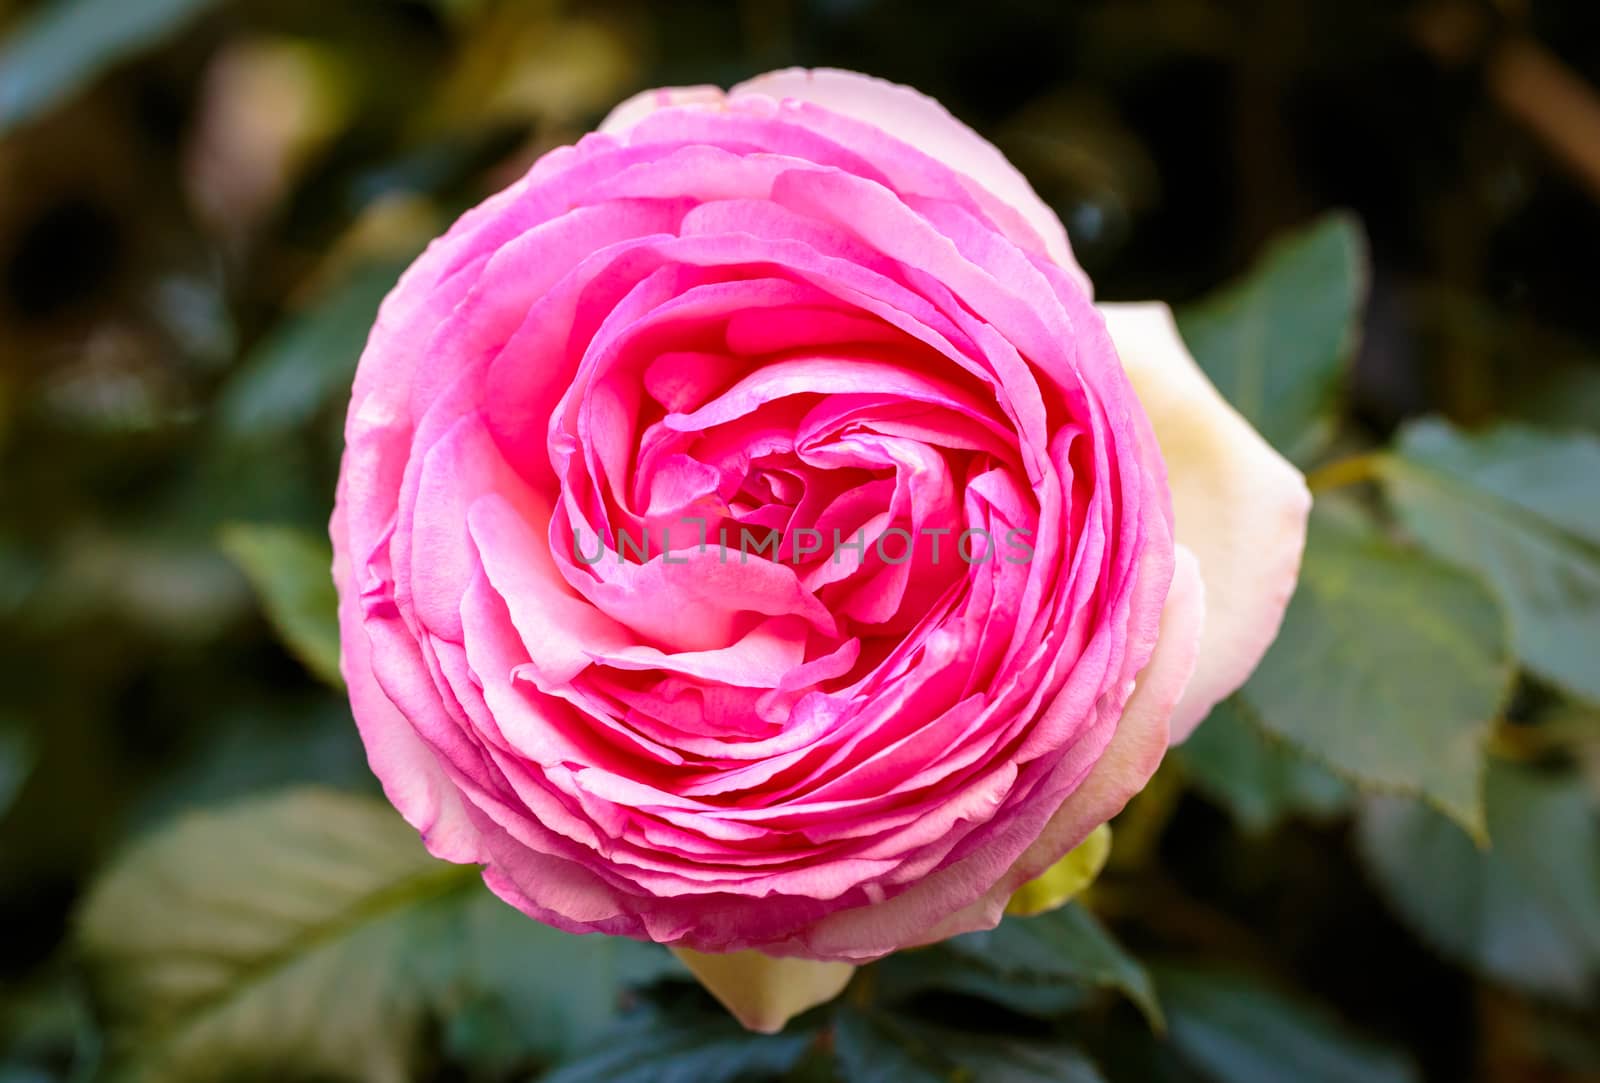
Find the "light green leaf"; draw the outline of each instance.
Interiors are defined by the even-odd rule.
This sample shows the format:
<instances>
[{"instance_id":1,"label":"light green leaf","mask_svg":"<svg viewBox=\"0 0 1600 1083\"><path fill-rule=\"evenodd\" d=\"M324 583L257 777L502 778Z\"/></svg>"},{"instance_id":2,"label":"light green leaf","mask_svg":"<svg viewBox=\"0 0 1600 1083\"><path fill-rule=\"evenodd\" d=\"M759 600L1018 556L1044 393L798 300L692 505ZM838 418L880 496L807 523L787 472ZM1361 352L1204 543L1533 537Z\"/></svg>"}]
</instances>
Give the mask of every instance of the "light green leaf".
<instances>
[{"instance_id":1,"label":"light green leaf","mask_svg":"<svg viewBox=\"0 0 1600 1083\"><path fill-rule=\"evenodd\" d=\"M949 949L980 963L1005 979L1038 982L1068 982L1115 989L1127 995L1156 1026L1160 1027L1160 1012L1147 974L1082 905L1073 903L1034 918L1007 917L995 929L965 934L946 941Z\"/></svg>"},{"instance_id":2,"label":"light green leaf","mask_svg":"<svg viewBox=\"0 0 1600 1083\"><path fill-rule=\"evenodd\" d=\"M427 855L413 830L382 802L318 788L302 788L183 818L132 848L99 880L79 917L78 945L112 1041L111 1079L168 1083L218 1079L223 1070L374 1083L406 1080L426 1021L486 1010L505 1022L511 1058L551 1061L568 1055L612 1025L624 989L680 970L663 949L619 938L571 936L527 918L487 892L476 867L445 864ZM451 1052L469 1061L483 1052L473 1035L446 1032Z\"/></svg>"},{"instance_id":3,"label":"light green leaf","mask_svg":"<svg viewBox=\"0 0 1600 1083\"><path fill-rule=\"evenodd\" d=\"M1265 733L1259 720L1239 697L1231 697L1218 704L1199 728L1175 752L1187 779L1205 795L1225 807L1246 832L1263 833L1288 816L1298 813L1320 818L1336 815L1348 807L1353 793L1349 785L1280 740Z\"/></svg>"},{"instance_id":4,"label":"light green leaf","mask_svg":"<svg viewBox=\"0 0 1600 1083\"><path fill-rule=\"evenodd\" d=\"M642 1011L606 1035L603 1045L590 1055L574 1061L541 1078L541 1083L726 1083L753 1078L770 1078L790 1070L806 1054L816 1035L800 1029L775 1035L757 1035L744 1030L728 1016L683 1018L683 1014Z\"/></svg>"},{"instance_id":5,"label":"light green leaf","mask_svg":"<svg viewBox=\"0 0 1600 1083\"><path fill-rule=\"evenodd\" d=\"M1021 917L1035 916L1057 908L1069 901L1095 880L1105 865L1111 849L1112 835L1109 825L1101 824L1080 844L1039 876L1023 885L1011 896L1006 909L1006 914Z\"/></svg>"},{"instance_id":6,"label":"light green leaf","mask_svg":"<svg viewBox=\"0 0 1600 1083\"><path fill-rule=\"evenodd\" d=\"M1155 969L1157 985L1170 1022L1170 1038L1184 1059L1220 1083L1410 1083L1418 1078L1415 1068L1401 1054L1350 1033L1322 1010L1288 997L1251 978L1225 971L1166 965Z\"/></svg>"},{"instance_id":7,"label":"light green leaf","mask_svg":"<svg viewBox=\"0 0 1600 1083\"><path fill-rule=\"evenodd\" d=\"M1517 654L1531 671L1577 694L1600 703L1600 659L1594 646L1600 626L1600 499L1596 499L1596 480L1600 475L1600 440L1589 434L1555 434L1511 424L1471 436L1435 419L1410 424L1381 465L1388 492L1406 526L1433 552L1484 577L1508 607Z\"/></svg>"},{"instance_id":8,"label":"light green leaf","mask_svg":"<svg viewBox=\"0 0 1600 1083\"><path fill-rule=\"evenodd\" d=\"M328 541L292 527L235 523L222 529L222 548L244 571L260 597L267 616L286 646L313 674L337 689L344 686L339 670L340 645L336 595L331 576L332 554Z\"/></svg>"},{"instance_id":9,"label":"light green leaf","mask_svg":"<svg viewBox=\"0 0 1600 1083\"><path fill-rule=\"evenodd\" d=\"M285 320L246 356L220 395L217 410L223 433L245 440L292 431L310 420L324 405L340 397L347 399L355 370L380 305L409 260L384 260L360 267L311 308Z\"/></svg>"},{"instance_id":10,"label":"light green leaf","mask_svg":"<svg viewBox=\"0 0 1600 1083\"><path fill-rule=\"evenodd\" d=\"M1365 803L1357 824L1361 853L1388 901L1425 942L1453 961L1518 988L1577 1000L1591 990L1600 966L1600 823L1584 782L1496 762L1488 774L1486 789L1491 846L1484 850L1431 810L1400 798L1374 798Z\"/></svg>"},{"instance_id":11,"label":"light green leaf","mask_svg":"<svg viewBox=\"0 0 1600 1083\"><path fill-rule=\"evenodd\" d=\"M78 918L78 944L112 1042L111 1078L164 1083L207 1081L247 1069L375 1083L404 1083L448 944L452 904L481 887L475 867L444 864L427 855L413 830L381 802L316 789L305 789L212 813L194 814L132 848L97 882Z\"/></svg>"},{"instance_id":12,"label":"light green leaf","mask_svg":"<svg viewBox=\"0 0 1600 1083\"><path fill-rule=\"evenodd\" d=\"M215 0L56 0L41 5L0 45L0 136L38 115L92 81L121 60L160 42L215 4Z\"/></svg>"},{"instance_id":13,"label":"light green leaf","mask_svg":"<svg viewBox=\"0 0 1600 1083\"><path fill-rule=\"evenodd\" d=\"M1508 695L1512 673L1502 613L1491 594L1473 578L1428 556L1393 545L1360 520L1320 506L1313 512L1300 580L1275 643L1240 694L1264 727L1355 783L1421 795L1478 834L1482 832L1481 780L1486 734Z\"/></svg>"},{"instance_id":14,"label":"light green leaf","mask_svg":"<svg viewBox=\"0 0 1600 1083\"><path fill-rule=\"evenodd\" d=\"M1355 347L1368 280L1366 243L1358 220L1346 214L1331 214L1272 243L1245 277L1177 313L1182 336L1209 377L1227 399L1280 451L1302 463L1324 445L1335 413L1347 363Z\"/></svg>"}]
</instances>

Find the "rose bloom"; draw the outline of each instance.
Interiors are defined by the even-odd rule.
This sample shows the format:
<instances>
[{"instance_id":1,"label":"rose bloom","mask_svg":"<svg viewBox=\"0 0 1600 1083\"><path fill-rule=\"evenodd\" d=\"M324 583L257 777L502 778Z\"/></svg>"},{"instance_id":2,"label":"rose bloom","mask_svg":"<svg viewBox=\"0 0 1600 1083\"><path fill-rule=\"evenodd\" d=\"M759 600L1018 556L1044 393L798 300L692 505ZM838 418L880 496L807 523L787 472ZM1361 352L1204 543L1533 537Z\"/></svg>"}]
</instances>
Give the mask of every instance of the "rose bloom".
<instances>
[{"instance_id":1,"label":"rose bloom","mask_svg":"<svg viewBox=\"0 0 1600 1083\"><path fill-rule=\"evenodd\" d=\"M716 973L715 952L853 963L997 923L1010 896L1118 812L1177 741L1247 677L1275 634L1297 574L1309 502L1302 478L1223 401L1187 354L1165 305L1096 305L1059 221L996 149L918 92L847 72L786 70L734 87L650 91L622 104L593 135L544 155L525 177L465 215L415 262L384 303L356 375L333 528L346 682L370 762L390 799L440 859L482 865L487 886L519 910L561 929L657 940ZM744 1017L769 1028L793 1008L767 1006Z\"/></svg>"}]
</instances>

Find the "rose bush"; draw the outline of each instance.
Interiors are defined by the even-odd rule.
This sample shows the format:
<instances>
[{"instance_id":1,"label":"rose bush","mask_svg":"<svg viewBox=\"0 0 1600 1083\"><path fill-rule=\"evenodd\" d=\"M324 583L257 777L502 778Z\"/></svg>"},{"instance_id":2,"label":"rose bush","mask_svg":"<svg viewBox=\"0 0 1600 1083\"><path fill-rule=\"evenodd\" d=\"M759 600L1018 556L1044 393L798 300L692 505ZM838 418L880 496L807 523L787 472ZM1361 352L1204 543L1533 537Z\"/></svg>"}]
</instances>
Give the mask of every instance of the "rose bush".
<instances>
[{"instance_id":1,"label":"rose bush","mask_svg":"<svg viewBox=\"0 0 1600 1083\"><path fill-rule=\"evenodd\" d=\"M1167 749L1247 676L1271 640L1295 582L1309 500L1301 478L1223 402L1187 354L1164 305L1096 305L1059 222L997 150L917 92L850 73L782 71L734 88L651 91L620 106L596 134L545 155L524 178L464 216L413 265L384 304L356 375L333 530L346 681L371 764L392 801L441 859L482 865L489 887L526 914L561 928L645 938L680 948L856 963L997 922L1012 891L1067 853L1141 788Z\"/></svg>"}]
</instances>

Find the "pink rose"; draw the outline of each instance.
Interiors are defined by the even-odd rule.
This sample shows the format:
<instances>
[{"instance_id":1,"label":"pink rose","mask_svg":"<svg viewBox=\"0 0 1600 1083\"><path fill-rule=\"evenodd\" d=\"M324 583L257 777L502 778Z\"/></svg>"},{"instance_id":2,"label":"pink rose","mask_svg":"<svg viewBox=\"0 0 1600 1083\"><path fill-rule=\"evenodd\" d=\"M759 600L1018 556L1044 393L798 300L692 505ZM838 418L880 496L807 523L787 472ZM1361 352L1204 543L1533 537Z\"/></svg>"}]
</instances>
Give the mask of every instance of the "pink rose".
<instances>
[{"instance_id":1,"label":"pink rose","mask_svg":"<svg viewBox=\"0 0 1600 1083\"><path fill-rule=\"evenodd\" d=\"M384 304L356 376L333 528L347 682L371 763L393 802L441 859L483 865L488 886L525 913L565 930L636 936L687 949L856 962L996 923L1011 892L1065 854L1141 789L1166 750L1248 675L1273 636L1295 580L1309 500L1300 477L1223 402L1188 356L1163 305L1096 306L1058 220L996 149L917 92L843 71L770 73L734 89L653 90L620 106L596 134L545 155L522 180L465 215L414 264Z\"/></svg>"}]
</instances>

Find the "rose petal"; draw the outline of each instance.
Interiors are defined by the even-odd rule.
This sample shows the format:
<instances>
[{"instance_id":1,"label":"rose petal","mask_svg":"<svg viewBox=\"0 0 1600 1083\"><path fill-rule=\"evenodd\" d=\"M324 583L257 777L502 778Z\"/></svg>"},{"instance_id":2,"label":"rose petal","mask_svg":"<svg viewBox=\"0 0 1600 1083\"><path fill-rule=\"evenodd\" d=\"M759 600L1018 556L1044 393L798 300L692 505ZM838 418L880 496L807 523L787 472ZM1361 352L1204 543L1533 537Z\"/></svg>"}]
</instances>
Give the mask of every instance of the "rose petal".
<instances>
[{"instance_id":1,"label":"rose petal","mask_svg":"<svg viewBox=\"0 0 1600 1083\"><path fill-rule=\"evenodd\" d=\"M1065 800L1038 837L1011 869L979 900L926 933L919 943L932 943L966 931L996 925L1013 893L1083 842L1096 827L1109 821L1144 787L1160 763L1169 744L1170 722L1196 669L1205 625L1209 620L1208 598L1196 557L1181 546L1176 551L1173 579L1163 615L1157 648L1126 705L1112 739L1086 779Z\"/></svg>"},{"instance_id":2,"label":"rose petal","mask_svg":"<svg viewBox=\"0 0 1600 1083\"><path fill-rule=\"evenodd\" d=\"M1099 305L1118 351L1155 430L1167 466L1175 513L1177 541L1196 554L1206 589L1207 615L1198 668L1172 718L1173 741L1182 741L1217 703L1245 682L1276 635L1297 578L1311 500L1300 472L1283 458L1221 397L1184 346L1169 308L1161 303Z\"/></svg>"},{"instance_id":3,"label":"rose petal","mask_svg":"<svg viewBox=\"0 0 1600 1083\"><path fill-rule=\"evenodd\" d=\"M814 103L832 112L868 123L912 146L972 180L1003 203L1014 209L1039 237L1051 259L1075 274L1087 292L1090 282L1076 264L1061 220L1037 195L1020 172L993 145L955 117L941 103L913 89L873 77L842 70L793 68L764 74L732 88L728 97L733 100L752 94Z\"/></svg>"}]
</instances>

